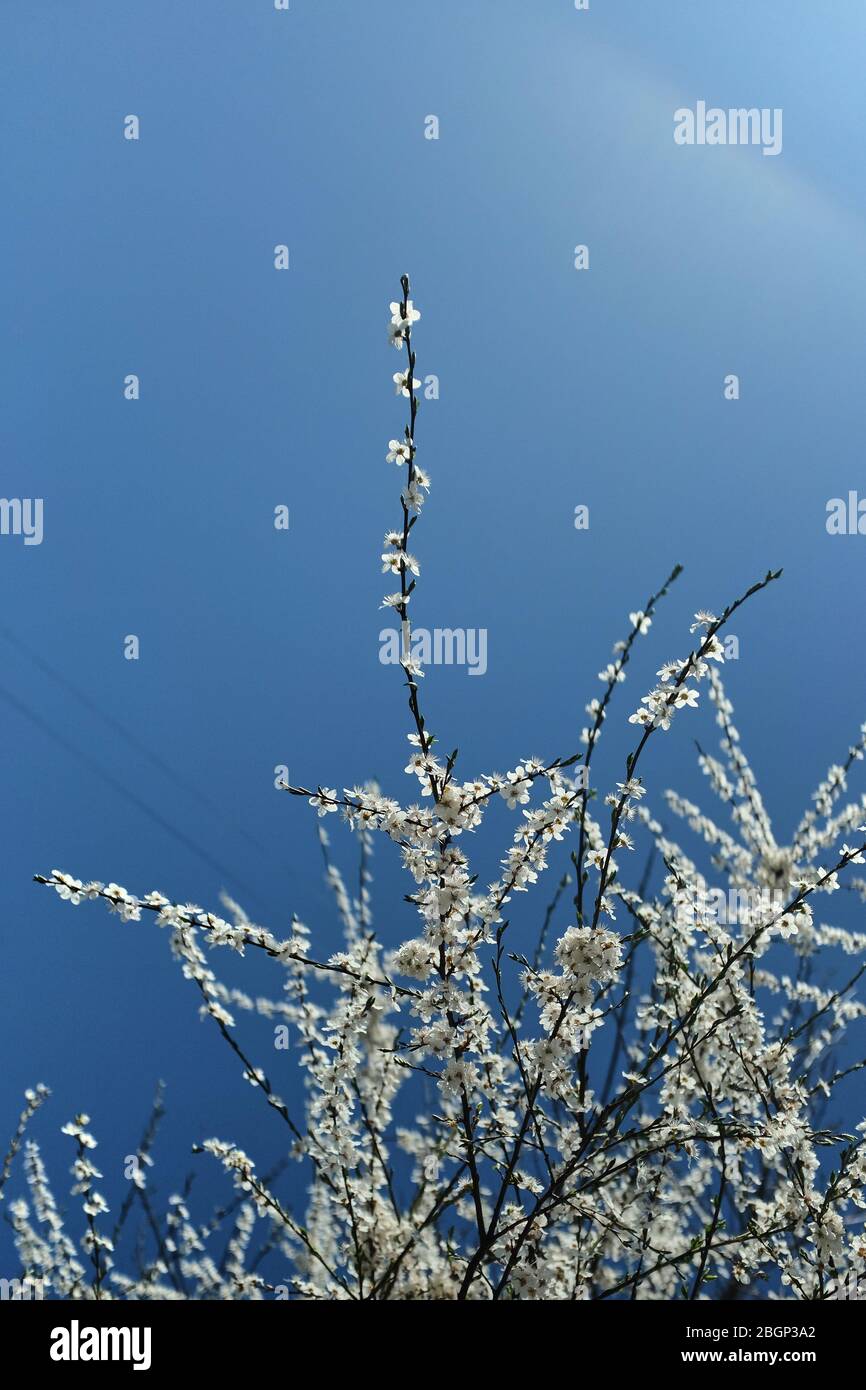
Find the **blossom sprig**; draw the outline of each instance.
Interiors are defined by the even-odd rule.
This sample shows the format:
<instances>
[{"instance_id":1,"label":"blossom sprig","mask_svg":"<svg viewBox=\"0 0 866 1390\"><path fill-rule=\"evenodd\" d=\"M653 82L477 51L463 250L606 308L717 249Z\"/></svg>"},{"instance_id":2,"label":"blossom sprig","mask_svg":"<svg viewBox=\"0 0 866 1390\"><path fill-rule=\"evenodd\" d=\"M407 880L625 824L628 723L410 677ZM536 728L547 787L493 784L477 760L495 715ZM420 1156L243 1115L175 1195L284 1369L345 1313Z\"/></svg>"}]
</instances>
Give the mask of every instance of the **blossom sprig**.
<instances>
[{"instance_id":1,"label":"blossom sprig","mask_svg":"<svg viewBox=\"0 0 866 1390\"><path fill-rule=\"evenodd\" d=\"M307 955L299 947L304 938L298 935L285 939L277 938L268 930L250 923L232 923L195 905L174 903L159 892L152 892L138 899L115 884L106 886L94 881L81 886L83 890L78 898L66 898L72 902L95 898L105 899L110 908L122 904L127 915L125 920L139 920L142 910L155 913L159 925L203 930L210 945L228 947L243 956L245 946L251 946L278 960L289 962L319 971L350 975L354 974L343 962L322 962ZM34 882L55 888L59 893L69 877L55 869L50 876L34 875ZM400 991L390 980L357 975L359 982Z\"/></svg>"},{"instance_id":2,"label":"blossom sprig","mask_svg":"<svg viewBox=\"0 0 866 1390\"><path fill-rule=\"evenodd\" d=\"M584 762L585 776L579 806L579 834L577 852L572 856L576 874L575 908L579 921L583 915L583 896L586 877L584 861L588 843L587 814L590 788L589 777L594 751L600 737L607 710L617 685L623 683L634 644L639 636L646 634L651 626L657 605L666 597L672 584L676 582L682 572L682 566L677 563L659 590L651 595L643 608L629 615L630 629L626 638L617 642L614 648L614 661L597 676L605 687L601 699L595 698L586 706L586 713L591 716L592 724L581 732L581 740L586 746Z\"/></svg>"},{"instance_id":3,"label":"blossom sprig","mask_svg":"<svg viewBox=\"0 0 866 1390\"><path fill-rule=\"evenodd\" d=\"M0 1170L0 1201L3 1201L3 1190L7 1182L15 1159L20 1149L28 1125L37 1112L50 1096L50 1089L43 1083L38 1083L35 1087L29 1088L24 1093L24 1106L20 1114L17 1126L12 1136Z\"/></svg>"},{"instance_id":4,"label":"blossom sprig","mask_svg":"<svg viewBox=\"0 0 866 1390\"><path fill-rule=\"evenodd\" d=\"M420 570L419 562L409 550L409 536L419 517L430 482L429 475L416 464L416 426L421 382L415 378L416 356L412 343L412 329L421 316L410 297L409 277L404 274L401 278L401 298L390 305L389 339L398 350L405 349L407 368L393 376L396 393L409 401L409 416L402 441L395 439L390 440L387 460L407 467L406 485L401 495L402 524L399 530L386 536L386 549L382 555L382 572L400 578L399 594L387 594L382 605L395 609L401 621L401 665L406 676L410 710L422 753L427 754L430 743L418 702L418 681L424 672L412 654L411 629L408 608ZM440 785L432 774L428 782L434 801L439 797Z\"/></svg>"},{"instance_id":5,"label":"blossom sprig","mask_svg":"<svg viewBox=\"0 0 866 1390\"><path fill-rule=\"evenodd\" d=\"M62 1126L61 1133L74 1139L77 1147L77 1154L71 1169L74 1180L71 1193L82 1198L82 1210L86 1218L87 1228L81 1244L92 1260L94 1275L91 1288L94 1299L99 1300L103 1297L103 1282L112 1263L111 1253L114 1248L112 1240L100 1230L96 1218L108 1212L109 1208L105 1199L93 1184L103 1175L88 1156L88 1152L97 1147L97 1142L88 1129L90 1121L86 1114L79 1114L71 1121Z\"/></svg>"},{"instance_id":6,"label":"blossom sprig","mask_svg":"<svg viewBox=\"0 0 866 1390\"><path fill-rule=\"evenodd\" d=\"M318 787L314 793L309 788L282 783L282 789L308 800L321 818L340 812L351 827L361 826L381 830L400 843L408 846L411 836L423 836L428 844L466 829L476 829L480 821L479 813L492 798L500 796L511 810L528 803L533 785L545 777L553 785L557 776L582 760L580 753L548 763L536 758L525 759L509 772L486 774L464 784L455 784L452 777L454 763L444 765L429 750L426 755L419 752L412 754L404 771L415 775L419 781L419 792L422 797L431 797L430 778L442 778L442 789L433 811L416 806L404 808L395 799L384 796L378 790L348 789L341 796L334 788ZM408 739L416 749L420 747L419 736L409 733ZM428 734L427 747L431 751L436 738Z\"/></svg>"}]
</instances>

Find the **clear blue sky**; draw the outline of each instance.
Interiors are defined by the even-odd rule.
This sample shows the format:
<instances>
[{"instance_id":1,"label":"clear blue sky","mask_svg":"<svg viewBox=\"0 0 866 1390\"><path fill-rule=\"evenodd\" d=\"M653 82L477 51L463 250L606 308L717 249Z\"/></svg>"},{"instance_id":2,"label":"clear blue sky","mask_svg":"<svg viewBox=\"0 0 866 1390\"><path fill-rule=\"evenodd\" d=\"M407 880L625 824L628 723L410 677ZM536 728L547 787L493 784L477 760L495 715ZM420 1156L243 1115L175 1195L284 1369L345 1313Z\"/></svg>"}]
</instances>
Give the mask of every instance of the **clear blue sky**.
<instances>
[{"instance_id":1,"label":"clear blue sky","mask_svg":"<svg viewBox=\"0 0 866 1390\"><path fill-rule=\"evenodd\" d=\"M613 640L675 561L686 568L622 694L623 720L663 661L687 650L690 613L720 607L773 565L786 575L736 622L742 657L728 678L745 742L782 838L866 715L862 612L866 537L827 537L826 499L866 487L863 453L864 214L863 73L866 9L858 2L593 0L588 14L564 0L408 5L389 0L296 0L281 14L269 0L5 4L0 51L4 185L2 495L45 498L43 545L0 536L2 692L2 1130L10 1130L23 1087L44 1079L56 1093L36 1130L63 1182L70 1155L54 1131L77 1108L90 1112L113 1204L158 1077L169 1083L160 1183L179 1182L189 1143L214 1132L269 1160L283 1140L278 1124L243 1081L151 924L122 927L96 904L70 909L29 879L54 867L216 907L223 885L280 932L296 910L327 954L336 944L334 913L322 883L312 813L272 788L274 765L285 762L296 780L344 787L375 774L390 793L405 794L406 715L399 673L378 663L381 537L397 518L397 474L383 462L388 439L403 428L383 327L402 270L413 276L420 371L440 376L441 399L422 405L417 439L434 487L414 545L423 563L415 623L489 630L488 674L435 669L424 682L429 722L470 774L572 750ZM697 103L784 109L784 152L772 159L751 148L677 148L672 112ZM670 737L645 767L651 789L698 790L690 733L711 739L706 713ZM381 847L375 887L382 937L393 944L414 929L392 853ZM254 991L278 981L252 961L239 978ZM290 272L273 270L274 244L290 245ZM575 244L590 245L591 271L573 270ZM141 376L141 400L123 400L125 374ZM292 509L288 534L271 527L278 502ZM725 374L740 375L741 400L723 400ZM590 531L573 530L576 504L590 505ZM140 141L123 140L125 115L140 116ZM123 638L139 635L141 660L123 660ZM426 115L439 116L440 140L423 139ZM627 746L611 724L607 757ZM45 665L93 702L86 709ZM98 711L135 732L135 748Z\"/></svg>"}]
</instances>

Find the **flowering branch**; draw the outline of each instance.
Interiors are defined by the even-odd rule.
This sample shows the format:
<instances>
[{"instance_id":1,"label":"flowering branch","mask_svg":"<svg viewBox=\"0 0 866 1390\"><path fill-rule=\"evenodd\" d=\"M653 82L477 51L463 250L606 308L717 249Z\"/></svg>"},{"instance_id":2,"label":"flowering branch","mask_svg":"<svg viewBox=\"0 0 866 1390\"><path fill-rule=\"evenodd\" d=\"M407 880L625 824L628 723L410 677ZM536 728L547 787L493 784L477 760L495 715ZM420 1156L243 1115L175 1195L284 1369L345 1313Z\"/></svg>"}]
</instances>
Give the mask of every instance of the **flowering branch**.
<instances>
[{"instance_id":1,"label":"flowering branch","mask_svg":"<svg viewBox=\"0 0 866 1390\"><path fill-rule=\"evenodd\" d=\"M456 752L441 760L422 713L409 612L421 567L409 547L431 482L417 460L418 383L412 330L420 318L405 275L392 308L388 336L407 363L393 381L409 412L402 439L391 439L386 460L406 470L399 528L386 534L382 568L400 584L384 601L400 619L410 718L408 776L415 779L416 798L388 797L374 784L345 788L286 786L316 810L325 873L344 938L343 950L322 960L300 920L282 941L226 899L229 916L53 871L35 878L72 905L99 898L124 923L152 915L243 1072L288 1127L286 1163L306 1165L309 1198L278 1196L237 1146L211 1138L196 1147L218 1158L240 1195L231 1235L218 1262L207 1252L229 1209L196 1227L181 1196L163 1216L149 1204L155 1256L135 1279L121 1273L97 1220L105 1208L85 1148L94 1142L80 1116L66 1129L79 1140L75 1188L84 1198L84 1247L95 1273L89 1284L54 1203L35 1143L22 1137L37 1105L29 1100L0 1176L1 1189L21 1148L37 1220L22 1200L9 1205L23 1267L45 1272L71 1297L262 1297L276 1288L257 1268L271 1254L286 1262L290 1296L301 1299L697 1299L768 1286L778 1297L831 1298L844 1278L866 1274L866 1120L844 1135L826 1127L825 1106L866 1063L837 1048L866 1017L859 986L866 967L840 970L839 956L863 957L866 935L825 917L824 905L841 886L843 907L865 900L866 882L847 873L866 862L866 794L842 804L849 777L866 752L866 724L843 764L832 765L790 843L779 842L741 742L722 680L722 630L741 606L781 577L772 569L721 612L696 612L689 654L666 664L630 719L641 731L612 790L598 800L610 811L604 827L595 810L599 739L638 638L645 636L680 567L629 618L628 634L599 675L603 694L589 703L580 754L523 758L507 771L458 776ZM718 756L698 746L699 764L729 826L669 790L665 805L697 842L689 853L654 816L643 775L647 743L697 707L703 684L721 732ZM289 1029L307 1106L295 1119L237 1037L235 1010L278 1019ZM379 835L409 875L417 934L386 951L374 927L371 858ZM280 972L276 995L254 998L216 978L205 950L220 947L237 960L252 946ZM503 803L516 822L492 883L482 885L470 852L494 802ZM354 878L343 878L324 827L333 815L357 841ZM516 906L554 864L557 887L536 923ZM258 1257L248 1255L257 1221L269 1226ZM640 847L644 872L629 873L630 855Z\"/></svg>"}]
</instances>

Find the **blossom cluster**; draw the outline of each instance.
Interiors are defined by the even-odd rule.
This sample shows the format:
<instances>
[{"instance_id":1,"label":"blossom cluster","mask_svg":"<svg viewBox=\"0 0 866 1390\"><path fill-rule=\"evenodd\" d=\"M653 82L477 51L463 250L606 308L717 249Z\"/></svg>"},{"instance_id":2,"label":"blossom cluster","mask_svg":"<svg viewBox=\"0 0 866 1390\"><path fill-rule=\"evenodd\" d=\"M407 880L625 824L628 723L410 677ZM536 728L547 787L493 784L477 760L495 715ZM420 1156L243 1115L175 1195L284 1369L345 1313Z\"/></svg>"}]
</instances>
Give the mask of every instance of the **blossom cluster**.
<instances>
[{"instance_id":1,"label":"blossom cluster","mask_svg":"<svg viewBox=\"0 0 866 1390\"><path fill-rule=\"evenodd\" d=\"M410 797L386 796L377 785L285 787L316 810L327 881L343 931L343 950L321 960L310 928L296 920L282 940L226 899L226 915L54 871L36 878L72 905L100 899L125 923L151 918L168 931L174 955L213 1025L284 1130L289 1158L305 1176L282 1197L246 1153L225 1139L205 1138L199 1151L220 1165L238 1191L240 1206L225 1259L213 1258L214 1226L192 1219L184 1193L170 1197L152 1259L135 1278L116 1269L86 1116L63 1129L78 1145L73 1177L87 1229L76 1246L58 1212L34 1140L25 1144L25 1173L32 1197L10 1208L24 1269L74 1297L388 1299L831 1297L847 1276L866 1272L866 1122L843 1134L828 1126L827 1107L865 1063L840 1059L839 1046L866 1013L856 991L866 937L833 919L838 897L866 901L866 882L846 872L866 859L866 794L847 801L849 775L866 750L866 725L843 763L832 766L792 837L778 838L745 754L719 670L725 652L718 635L738 608L780 576L771 571L720 613L695 613L689 654L666 664L630 719L639 741L605 788L596 775L596 749L636 643L645 638L679 568L628 619L627 635L613 647L576 753L519 759L508 771L462 775L427 727L406 640ZM386 534L382 569L400 583L385 599L405 624L422 567L409 548L430 482L416 461L417 382L413 330L420 318L404 278L387 327L390 342L407 357L393 384L409 410L404 435L391 439L386 460L404 470L400 526ZM644 777L645 749L683 711L693 720L702 688L715 715L720 748L699 754L700 768L722 811L719 820L670 790L654 811ZM246 1052L238 1019L245 1011L278 1020L290 1032L307 1105L296 1113ZM416 919L413 936L386 950L374 932L370 861L376 837L401 858ZM254 999L219 979L210 964L218 947L264 952L279 977L272 995ZM481 883L473 847L492 806L514 818L492 883ZM342 821L361 852L356 893L330 854L329 816ZM268 1285L250 1255L253 1232L262 1225L284 1273L281 1285ZM524 900L555 867L551 889L535 917ZM708 910L715 894L743 905L731 914ZM16 1143L36 1108L28 1099ZM675 819L690 839L673 838Z\"/></svg>"}]
</instances>

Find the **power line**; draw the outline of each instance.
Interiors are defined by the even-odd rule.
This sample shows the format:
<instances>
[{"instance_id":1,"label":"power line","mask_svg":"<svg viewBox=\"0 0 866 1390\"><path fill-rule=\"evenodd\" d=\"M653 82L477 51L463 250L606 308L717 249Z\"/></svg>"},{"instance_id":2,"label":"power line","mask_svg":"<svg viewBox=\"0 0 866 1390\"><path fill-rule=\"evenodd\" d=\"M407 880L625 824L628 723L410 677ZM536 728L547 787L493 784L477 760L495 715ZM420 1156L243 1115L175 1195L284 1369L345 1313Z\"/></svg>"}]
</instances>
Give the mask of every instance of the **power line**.
<instances>
[{"instance_id":1,"label":"power line","mask_svg":"<svg viewBox=\"0 0 866 1390\"><path fill-rule=\"evenodd\" d=\"M241 878L229 870L182 830L175 826L114 776L55 729L37 713L28 707L6 688L0 685L0 697L49 737L56 742L137 809L196 856L228 883L234 882L253 900L258 901L255 889Z\"/></svg>"},{"instance_id":2,"label":"power line","mask_svg":"<svg viewBox=\"0 0 866 1390\"><path fill-rule=\"evenodd\" d=\"M270 860L272 854L257 838L227 816L219 804L213 801L196 785L188 782L178 774L175 768L142 742L136 734L113 715L101 708L93 698L79 688L16 635L0 623L0 636L25 655L40 669L72 695L86 708L110 727L124 739L143 757L161 772L180 789L197 800Z\"/></svg>"}]
</instances>

